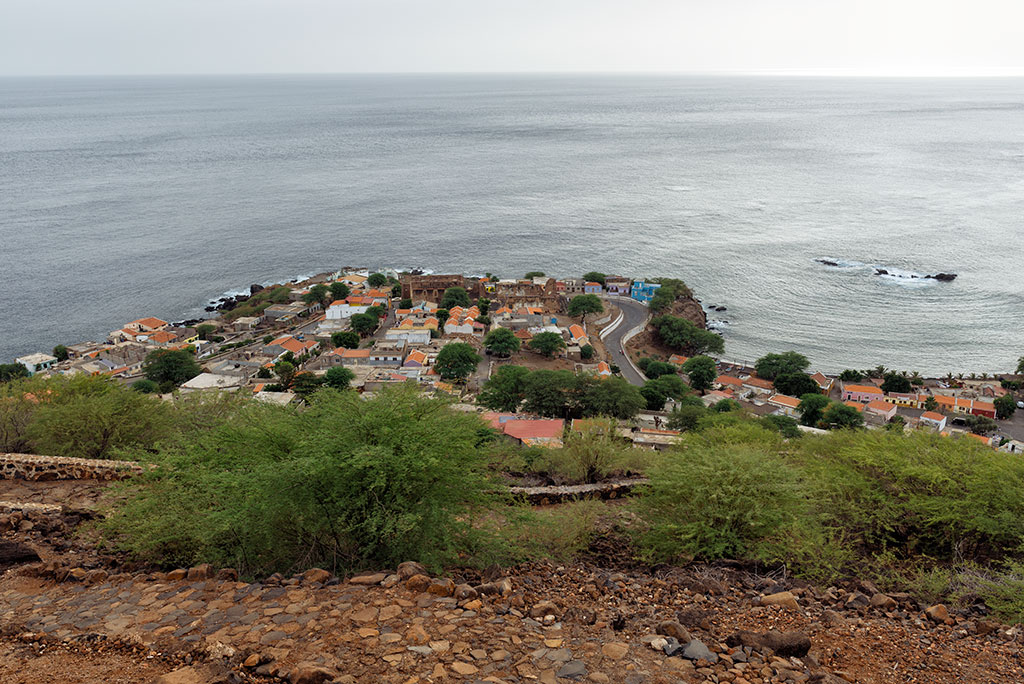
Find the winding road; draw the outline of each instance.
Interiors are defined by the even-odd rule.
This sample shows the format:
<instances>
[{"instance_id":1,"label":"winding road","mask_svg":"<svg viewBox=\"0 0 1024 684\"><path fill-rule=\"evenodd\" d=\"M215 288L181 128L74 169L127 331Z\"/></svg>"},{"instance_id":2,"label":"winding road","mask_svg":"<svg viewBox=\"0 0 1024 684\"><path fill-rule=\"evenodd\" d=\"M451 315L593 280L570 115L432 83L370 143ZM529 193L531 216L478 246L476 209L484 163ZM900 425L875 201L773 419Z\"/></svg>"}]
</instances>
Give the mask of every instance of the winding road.
<instances>
[{"instance_id":1,"label":"winding road","mask_svg":"<svg viewBox=\"0 0 1024 684\"><path fill-rule=\"evenodd\" d=\"M646 379L635 369L626 356L622 341L625 336L634 328L643 324L650 313L648 307L634 300L623 297L607 297L606 299L619 307L623 314L623 319L613 331L604 340L604 344L609 354L609 361L619 366L622 377L632 384L639 386L644 384Z\"/></svg>"}]
</instances>

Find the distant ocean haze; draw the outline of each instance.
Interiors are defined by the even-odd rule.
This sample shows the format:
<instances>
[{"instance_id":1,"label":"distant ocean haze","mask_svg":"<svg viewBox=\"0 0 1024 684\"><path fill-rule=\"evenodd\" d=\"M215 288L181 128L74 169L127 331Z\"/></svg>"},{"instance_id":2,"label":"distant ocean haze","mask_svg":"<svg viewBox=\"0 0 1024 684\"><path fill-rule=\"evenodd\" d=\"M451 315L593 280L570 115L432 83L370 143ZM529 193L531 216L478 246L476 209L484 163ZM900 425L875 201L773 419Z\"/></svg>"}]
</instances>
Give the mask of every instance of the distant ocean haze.
<instances>
[{"instance_id":1,"label":"distant ocean haze","mask_svg":"<svg viewBox=\"0 0 1024 684\"><path fill-rule=\"evenodd\" d=\"M766 352L797 349L826 372L879 365L931 373L1009 371L1024 349L1024 79L852 79L649 76L506 76L300 76L0 79L0 352L0 359L87 339L99 339L128 320L150 315L172 320L196 317L222 293L350 265L419 267L441 272L522 274L531 269L571 277L589 271L683 278L706 303L728 307L712 314L726 337L726 358L752 360ZM901 274L958 273L953 283L874 275L875 266Z\"/></svg>"}]
</instances>

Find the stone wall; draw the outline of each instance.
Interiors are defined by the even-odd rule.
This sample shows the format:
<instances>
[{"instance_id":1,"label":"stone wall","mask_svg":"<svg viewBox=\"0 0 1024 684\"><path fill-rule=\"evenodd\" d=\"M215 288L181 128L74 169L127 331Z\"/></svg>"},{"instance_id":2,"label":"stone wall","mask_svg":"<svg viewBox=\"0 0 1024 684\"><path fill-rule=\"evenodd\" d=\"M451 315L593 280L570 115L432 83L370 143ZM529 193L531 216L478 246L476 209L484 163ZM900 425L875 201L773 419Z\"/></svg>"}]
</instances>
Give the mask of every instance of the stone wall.
<instances>
[{"instance_id":1,"label":"stone wall","mask_svg":"<svg viewBox=\"0 0 1024 684\"><path fill-rule=\"evenodd\" d=\"M2 453L0 457L0 479L18 479L32 481L44 481L77 479L118 480L130 477L142 471L142 466L134 462L106 460L97 460L24 454Z\"/></svg>"}]
</instances>

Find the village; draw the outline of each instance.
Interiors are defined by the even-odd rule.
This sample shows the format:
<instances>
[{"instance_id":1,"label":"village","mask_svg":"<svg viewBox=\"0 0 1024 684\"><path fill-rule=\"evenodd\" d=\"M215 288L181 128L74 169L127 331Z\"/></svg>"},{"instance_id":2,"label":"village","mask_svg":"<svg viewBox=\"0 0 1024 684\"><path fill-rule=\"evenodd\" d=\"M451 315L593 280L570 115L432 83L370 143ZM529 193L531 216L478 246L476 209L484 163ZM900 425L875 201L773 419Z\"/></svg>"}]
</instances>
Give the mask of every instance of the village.
<instances>
[{"instance_id":1,"label":"village","mask_svg":"<svg viewBox=\"0 0 1024 684\"><path fill-rule=\"evenodd\" d=\"M663 345L646 346L633 340L650 331L650 305L662 283L596 273L561 280L536 271L518 279L400 272L388 269L345 268L294 283L254 288L209 320L175 325L155 317L138 318L111 332L106 341L59 345L52 354L36 353L15 359L27 374L80 374L108 376L137 389L163 393L236 392L279 405L301 404L304 396L324 383L345 386L369 396L391 385L413 383L426 392L448 395L460 409L479 412L497 430L523 446L560 447L568 430L581 429L588 419L543 417L518 411L489 412L475 400L500 367L514 365L534 370L558 370L599 379L619 377L638 387L653 382L644 371L652 362L661 366L658 375L676 375L693 385L685 370L689 357ZM922 378L916 374L898 383L900 391L886 391L888 372L846 371L836 378L816 371L808 374L818 393L857 412L857 425L878 429L926 430L975 440L1008 453L1024 452L1024 424L1009 419L1017 403L1010 391L1020 383L1006 378ZM711 409L723 402L757 416L802 417L801 397L783 393L772 380L757 376L756 367L716 359L714 380L701 388L700 403ZM669 395L619 421L618 433L638 448L666 449L681 432L669 424L681 397ZM196 359L201 371L174 387L155 387L149 383L143 367L154 352L186 352ZM455 344L472 349L473 366L458 374L437 371L436 364L445 347ZM996 401L1011 402L1010 416L1000 415ZM703 311L691 322L706 329ZM821 428L799 423L800 431L819 432Z\"/></svg>"}]
</instances>

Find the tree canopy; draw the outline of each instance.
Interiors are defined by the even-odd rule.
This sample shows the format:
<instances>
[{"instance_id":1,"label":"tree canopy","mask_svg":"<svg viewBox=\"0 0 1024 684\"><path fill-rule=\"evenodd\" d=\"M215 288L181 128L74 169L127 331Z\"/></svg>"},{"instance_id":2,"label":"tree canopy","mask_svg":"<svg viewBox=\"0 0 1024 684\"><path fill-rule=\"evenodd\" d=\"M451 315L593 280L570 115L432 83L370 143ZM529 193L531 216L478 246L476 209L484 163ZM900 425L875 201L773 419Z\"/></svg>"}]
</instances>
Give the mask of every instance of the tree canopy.
<instances>
[{"instance_id":1,"label":"tree canopy","mask_svg":"<svg viewBox=\"0 0 1024 684\"><path fill-rule=\"evenodd\" d=\"M350 289L347 284L340 282L332 282L329 287L331 294L332 300L345 300L350 294Z\"/></svg>"},{"instance_id":2,"label":"tree canopy","mask_svg":"<svg viewBox=\"0 0 1024 684\"><path fill-rule=\"evenodd\" d=\"M703 394L711 387L718 375L716 362L708 356L699 355L689 358L682 367L682 371L688 376L690 386Z\"/></svg>"},{"instance_id":3,"label":"tree canopy","mask_svg":"<svg viewBox=\"0 0 1024 684\"><path fill-rule=\"evenodd\" d=\"M353 314L350 319L350 323L352 330L361 336L364 337L374 332L378 326L379 318L375 315L364 313Z\"/></svg>"},{"instance_id":4,"label":"tree canopy","mask_svg":"<svg viewBox=\"0 0 1024 684\"><path fill-rule=\"evenodd\" d=\"M329 387L339 390L348 389L352 380L354 379L355 375L351 370L343 366L336 366L329 369L324 376L325 384Z\"/></svg>"},{"instance_id":5,"label":"tree canopy","mask_svg":"<svg viewBox=\"0 0 1024 684\"><path fill-rule=\"evenodd\" d=\"M997 418L1004 420L1011 418L1016 410L1016 405L1015 400L1012 394L1008 393L995 399L994 402Z\"/></svg>"},{"instance_id":6,"label":"tree canopy","mask_svg":"<svg viewBox=\"0 0 1024 684\"><path fill-rule=\"evenodd\" d=\"M353 331L339 331L331 334L331 341L335 348L343 348L354 349L358 348L360 341L360 337L358 333Z\"/></svg>"},{"instance_id":7,"label":"tree canopy","mask_svg":"<svg viewBox=\"0 0 1024 684\"><path fill-rule=\"evenodd\" d=\"M583 280L589 282L596 282L604 286L606 281L606 274L594 271L586 273L582 275Z\"/></svg>"},{"instance_id":8,"label":"tree canopy","mask_svg":"<svg viewBox=\"0 0 1024 684\"><path fill-rule=\"evenodd\" d=\"M855 408L840 402L832 402L824 411L821 422L829 429L844 428L853 428L862 427L864 423L863 417L860 411Z\"/></svg>"},{"instance_id":9,"label":"tree canopy","mask_svg":"<svg viewBox=\"0 0 1024 684\"><path fill-rule=\"evenodd\" d=\"M530 349L549 357L553 356L557 352L566 346L564 340L560 334L552 332L542 332L533 336L529 343Z\"/></svg>"},{"instance_id":10,"label":"tree canopy","mask_svg":"<svg viewBox=\"0 0 1024 684\"><path fill-rule=\"evenodd\" d=\"M822 421L825 409L833 402L826 396L817 392L802 395L797 409L801 415L801 423L806 426L815 427Z\"/></svg>"},{"instance_id":11,"label":"tree canopy","mask_svg":"<svg viewBox=\"0 0 1024 684\"><path fill-rule=\"evenodd\" d=\"M604 416L625 419L634 417L647 403L639 390L621 378L598 379L589 375L578 375L566 370L545 370L531 371L521 366L502 366L485 384L478 400L482 405L497 411L514 411L520 409L546 417L567 419L597 416Z\"/></svg>"},{"instance_id":12,"label":"tree canopy","mask_svg":"<svg viewBox=\"0 0 1024 684\"><path fill-rule=\"evenodd\" d=\"M524 398L525 380L532 372L525 367L514 365L503 365L494 372L485 384L477 399L478 403L495 411L508 412L516 412Z\"/></svg>"},{"instance_id":13,"label":"tree canopy","mask_svg":"<svg viewBox=\"0 0 1024 684\"><path fill-rule=\"evenodd\" d=\"M649 304L650 311L659 312L669 308L677 299L692 296L692 292L688 286L681 280L668 278L653 278L648 281L662 285L655 292ZM714 351L712 348L707 351Z\"/></svg>"},{"instance_id":14,"label":"tree canopy","mask_svg":"<svg viewBox=\"0 0 1024 684\"><path fill-rule=\"evenodd\" d=\"M652 319L651 324L657 332L662 341L670 347L688 356L693 356L708 353L714 353L721 354L724 350L724 342L722 337L712 332L700 328L692 322L686 319L669 315L663 315Z\"/></svg>"},{"instance_id":15,"label":"tree canopy","mask_svg":"<svg viewBox=\"0 0 1024 684\"><path fill-rule=\"evenodd\" d=\"M177 386L200 374L202 370L191 351L186 349L176 350L167 350L161 349L149 353L143 363L142 370L146 377L164 387L168 385Z\"/></svg>"},{"instance_id":16,"label":"tree canopy","mask_svg":"<svg viewBox=\"0 0 1024 684\"><path fill-rule=\"evenodd\" d=\"M464 380L475 371L481 359L472 346L467 343L459 342L453 342L444 346L438 354L434 367L438 374L445 380Z\"/></svg>"},{"instance_id":17,"label":"tree canopy","mask_svg":"<svg viewBox=\"0 0 1024 684\"><path fill-rule=\"evenodd\" d=\"M805 356L794 351L788 351L780 354L774 353L767 354L756 361L755 368L758 377L771 381L780 375L804 372L809 365L809 361Z\"/></svg>"},{"instance_id":18,"label":"tree canopy","mask_svg":"<svg viewBox=\"0 0 1024 684\"><path fill-rule=\"evenodd\" d=\"M542 271L528 271L524 276L525 279L532 279L536 277L545 277L546 274Z\"/></svg>"},{"instance_id":19,"label":"tree canopy","mask_svg":"<svg viewBox=\"0 0 1024 684\"><path fill-rule=\"evenodd\" d=\"M801 397L806 394L818 392L820 389L817 383L808 374L801 372L790 372L779 375L775 378L774 385L777 392L794 397Z\"/></svg>"},{"instance_id":20,"label":"tree canopy","mask_svg":"<svg viewBox=\"0 0 1024 684\"><path fill-rule=\"evenodd\" d=\"M498 327L488 333L484 339L484 346L493 353L506 357L519 350L521 346L521 342L509 328Z\"/></svg>"},{"instance_id":21,"label":"tree canopy","mask_svg":"<svg viewBox=\"0 0 1024 684\"><path fill-rule=\"evenodd\" d=\"M19 363L12 363L10 364L0 364L0 382L8 382L16 379L29 377L30 374L25 366Z\"/></svg>"},{"instance_id":22,"label":"tree canopy","mask_svg":"<svg viewBox=\"0 0 1024 684\"><path fill-rule=\"evenodd\" d=\"M378 288L386 284L388 281L387 277L380 273L372 273L367 279L367 285L372 288Z\"/></svg>"},{"instance_id":23,"label":"tree canopy","mask_svg":"<svg viewBox=\"0 0 1024 684\"><path fill-rule=\"evenodd\" d=\"M604 311L601 299L596 294L585 294L576 296L570 301L567 311L570 316L583 316L590 313L600 313Z\"/></svg>"},{"instance_id":24,"label":"tree canopy","mask_svg":"<svg viewBox=\"0 0 1024 684\"><path fill-rule=\"evenodd\" d=\"M471 306L471 300L465 288L461 287L451 287L446 289L443 295L442 300L439 305L443 309L450 309L458 306L467 308Z\"/></svg>"},{"instance_id":25,"label":"tree canopy","mask_svg":"<svg viewBox=\"0 0 1024 684\"><path fill-rule=\"evenodd\" d=\"M54 347L52 351L52 355L60 362L65 361L69 358L69 354L68 350L66 346L62 344L59 344Z\"/></svg>"},{"instance_id":26,"label":"tree canopy","mask_svg":"<svg viewBox=\"0 0 1024 684\"><path fill-rule=\"evenodd\" d=\"M882 392L910 393L912 390L912 384L910 379L898 373L890 372L885 375L881 388Z\"/></svg>"}]
</instances>

